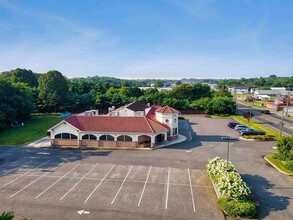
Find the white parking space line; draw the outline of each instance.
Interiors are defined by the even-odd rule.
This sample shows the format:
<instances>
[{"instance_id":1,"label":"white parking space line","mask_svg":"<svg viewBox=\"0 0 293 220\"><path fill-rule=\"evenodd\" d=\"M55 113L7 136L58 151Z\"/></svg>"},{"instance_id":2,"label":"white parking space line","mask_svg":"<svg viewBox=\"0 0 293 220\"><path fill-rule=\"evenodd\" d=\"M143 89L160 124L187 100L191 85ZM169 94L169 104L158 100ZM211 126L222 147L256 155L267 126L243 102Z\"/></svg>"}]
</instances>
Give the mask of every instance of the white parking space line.
<instances>
[{"instance_id":1,"label":"white parking space line","mask_svg":"<svg viewBox=\"0 0 293 220\"><path fill-rule=\"evenodd\" d=\"M25 176L30 173L31 173L35 170L47 163L49 162L49 160L45 162L40 165L32 170L27 172L23 174L17 178L7 183L0 188L1 189L10 184Z\"/></svg>"},{"instance_id":2,"label":"white parking space line","mask_svg":"<svg viewBox=\"0 0 293 220\"><path fill-rule=\"evenodd\" d=\"M29 184L27 185L23 188L14 194L10 196L13 197L21 192L27 188L35 183L39 180L41 179L52 172L54 170L63 164L64 163L60 163L60 164L52 169L48 172L44 174Z\"/></svg>"},{"instance_id":3,"label":"white parking space line","mask_svg":"<svg viewBox=\"0 0 293 220\"><path fill-rule=\"evenodd\" d=\"M190 187L192 200L193 210L195 213L195 207L194 198L192 185L191 180L190 171L188 167L188 172Z\"/></svg>"},{"instance_id":4,"label":"white parking space line","mask_svg":"<svg viewBox=\"0 0 293 220\"><path fill-rule=\"evenodd\" d=\"M60 200L61 200L67 196L81 181L87 176L88 176L93 169L99 164L97 162L94 167L85 174L73 187L60 198Z\"/></svg>"},{"instance_id":5,"label":"white parking space line","mask_svg":"<svg viewBox=\"0 0 293 220\"><path fill-rule=\"evenodd\" d=\"M168 173L167 185L166 198L165 209L167 209L168 205L169 190L169 186L170 174L170 168L169 166Z\"/></svg>"},{"instance_id":6,"label":"white parking space line","mask_svg":"<svg viewBox=\"0 0 293 220\"><path fill-rule=\"evenodd\" d=\"M78 164L65 174L57 180L52 184L45 190L35 197L36 200L38 197L39 197L55 185L65 177L71 172L75 169L80 165L80 163Z\"/></svg>"},{"instance_id":7,"label":"white parking space line","mask_svg":"<svg viewBox=\"0 0 293 220\"><path fill-rule=\"evenodd\" d=\"M23 164L22 164L15 168L6 172L5 173L0 175L1 176L3 176L7 174L12 172L12 171L16 170L21 167L24 166L32 161L33 160L31 160L27 162Z\"/></svg>"},{"instance_id":8,"label":"white parking space line","mask_svg":"<svg viewBox=\"0 0 293 220\"><path fill-rule=\"evenodd\" d=\"M133 167L132 165L129 170L122 183L120 187L112 201L111 204L112 205L115 201L119 193L122 188L124 183L127 178Z\"/></svg>"},{"instance_id":9,"label":"white parking space line","mask_svg":"<svg viewBox=\"0 0 293 220\"><path fill-rule=\"evenodd\" d=\"M141 195L138 203L138 207L139 207L144 193L146 186L150 173L152 166L150 166L147 176L145 182L143 189L141 193Z\"/></svg>"},{"instance_id":10,"label":"white parking space line","mask_svg":"<svg viewBox=\"0 0 293 220\"><path fill-rule=\"evenodd\" d=\"M110 170L108 172L99 183L90 194L86 199L84 202L84 205L86 203L93 194L98 188L106 178L112 170L116 165L115 163Z\"/></svg>"}]
</instances>

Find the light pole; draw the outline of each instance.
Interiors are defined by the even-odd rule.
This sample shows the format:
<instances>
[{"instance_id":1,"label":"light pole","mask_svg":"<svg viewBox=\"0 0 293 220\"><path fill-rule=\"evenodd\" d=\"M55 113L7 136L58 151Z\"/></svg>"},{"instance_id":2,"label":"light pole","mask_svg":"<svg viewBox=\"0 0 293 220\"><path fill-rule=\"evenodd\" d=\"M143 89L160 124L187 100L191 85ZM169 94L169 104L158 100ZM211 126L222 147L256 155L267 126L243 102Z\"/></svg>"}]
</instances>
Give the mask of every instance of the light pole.
<instances>
[{"instance_id":1,"label":"light pole","mask_svg":"<svg viewBox=\"0 0 293 220\"><path fill-rule=\"evenodd\" d=\"M227 146L226 159L226 170L228 170L228 166L229 156L229 146L230 140L235 140L235 138L227 136L228 137L222 137L222 140L227 140L227 144L228 142Z\"/></svg>"}]
</instances>

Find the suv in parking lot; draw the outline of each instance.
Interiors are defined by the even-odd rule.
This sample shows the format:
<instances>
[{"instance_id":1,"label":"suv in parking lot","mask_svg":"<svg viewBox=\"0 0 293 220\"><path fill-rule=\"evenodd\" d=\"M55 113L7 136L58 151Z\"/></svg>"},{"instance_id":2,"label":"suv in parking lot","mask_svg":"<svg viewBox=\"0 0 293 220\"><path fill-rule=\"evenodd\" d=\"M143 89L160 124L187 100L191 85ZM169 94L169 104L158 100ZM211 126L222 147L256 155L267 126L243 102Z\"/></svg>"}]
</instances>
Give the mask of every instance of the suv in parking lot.
<instances>
[{"instance_id":1,"label":"suv in parking lot","mask_svg":"<svg viewBox=\"0 0 293 220\"><path fill-rule=\"evenodd\" d=\"M239 124L238 122L230 122L226 125L231 128L235 128L236 125L240 125Z\"/></svg>"}]
</instances>

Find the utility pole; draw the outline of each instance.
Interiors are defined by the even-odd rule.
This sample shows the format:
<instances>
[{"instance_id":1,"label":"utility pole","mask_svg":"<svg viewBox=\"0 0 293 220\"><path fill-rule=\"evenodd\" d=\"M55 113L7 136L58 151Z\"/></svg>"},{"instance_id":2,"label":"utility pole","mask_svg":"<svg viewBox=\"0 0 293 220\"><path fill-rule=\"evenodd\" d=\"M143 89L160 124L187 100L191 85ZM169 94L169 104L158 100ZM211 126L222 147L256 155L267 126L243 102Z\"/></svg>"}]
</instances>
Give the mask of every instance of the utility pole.
<instances>
[{"instance_id":1,"label":"utility pole","mask_svg":"<svg viewBox=\"0 0 293 220\"><path fill-rule=\"evenodd\" d=\"M283 126L284 110L284 107L282 110L281 120L280 129L280 138L282 136Z\"/></svg>"},{"instance_id":2,"label":"utility pole","mask_svg":"<svg viewBox=\"0 0 293 220\"><path fill-rule=\"evenodd\" d=\"M288 88L288 92L286 100L286 116L288 116L288 111L289 101L289 96L290 98L289 94L290 95L289 91L290 91Z\"/></svg>"}]
</instances>

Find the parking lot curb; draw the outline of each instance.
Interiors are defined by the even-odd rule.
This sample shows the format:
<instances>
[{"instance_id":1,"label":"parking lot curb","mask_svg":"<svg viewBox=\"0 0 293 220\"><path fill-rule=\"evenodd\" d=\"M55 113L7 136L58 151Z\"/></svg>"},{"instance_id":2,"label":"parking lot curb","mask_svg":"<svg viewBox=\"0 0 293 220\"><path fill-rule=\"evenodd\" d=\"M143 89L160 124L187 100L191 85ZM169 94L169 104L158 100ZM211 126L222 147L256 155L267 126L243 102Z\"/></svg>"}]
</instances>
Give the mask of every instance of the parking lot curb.
<instances>
[{"instance_id":1,"label":"parking lot curb","mask_svg":"<svg viewBox=\"0 0 293 220\"><path fill-rule=\"evenodd\" d=\"M282 173L290 176L293 176L293 174L288 173L281 170L274 164L265 157L269 156L270 155L266 155L268 156L264 156L264 160L267 162L277 170Z\"/></svg>"}]
</instances>

